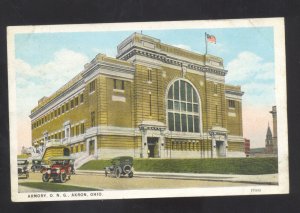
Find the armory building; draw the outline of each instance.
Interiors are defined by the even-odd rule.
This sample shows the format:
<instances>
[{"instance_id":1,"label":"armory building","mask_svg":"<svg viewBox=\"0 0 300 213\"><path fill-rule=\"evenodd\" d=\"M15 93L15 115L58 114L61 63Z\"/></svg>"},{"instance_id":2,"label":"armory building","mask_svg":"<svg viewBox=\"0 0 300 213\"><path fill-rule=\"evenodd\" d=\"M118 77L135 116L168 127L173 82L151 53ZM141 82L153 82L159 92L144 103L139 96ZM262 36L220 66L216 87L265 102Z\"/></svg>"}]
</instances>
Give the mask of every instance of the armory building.
<instances>
[{"instance_id":1,"label":"armory building","mask_svg":"<svg viewBox=\"0 0 300 213\"><path fill-rule=\"evenodd\" d=\"M48 143L54 140L69 147L73 156L94 156L100 158L109 158L122 155L127 155L135 157L174 158L234 157L245 156L242 123L242 92L240 86L225 85L225 77L227 72L224 68L222 58L210 55L203 55L162 43L160 40L143 34L134 33L118 45L118 53L115 59L99 53L90 63L86 64L81 72L49 97L44 97L39 100L38 105L31 111L32 129L32 145L38 145Z\"/></svg>"}]
</instances>

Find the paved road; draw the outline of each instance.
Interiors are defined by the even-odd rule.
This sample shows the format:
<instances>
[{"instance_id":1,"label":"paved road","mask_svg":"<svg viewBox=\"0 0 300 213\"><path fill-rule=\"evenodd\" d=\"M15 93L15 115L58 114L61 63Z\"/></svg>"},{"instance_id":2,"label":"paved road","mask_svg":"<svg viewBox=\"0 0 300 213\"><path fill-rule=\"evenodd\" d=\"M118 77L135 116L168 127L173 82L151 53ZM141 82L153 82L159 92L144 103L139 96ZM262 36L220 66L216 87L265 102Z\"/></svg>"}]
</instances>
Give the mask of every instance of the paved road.
<instances>
[{"instance_id":1,"label":"paved road","mask_svg":"<svg viewBox=\"0 0 300 213\"><path fill-rule=\"evenodd\" d=\"M225 187L236 186L248 186L252 184L218 181L192 180L174 179L169 179L153 177L136 177L130 178L126 177L120 178L106 177L102 174L76 174L71 177L71 180L69 180L65 183L56 183L58 184L77 185L75 186L89 187L97 189L110 190L147 189L167 189L178 188L201 187L220 187L227 186ZM42 182L42 173L30 173L29 179L19 179L19 182ZM28 191L30 188L19 187L22 189L22 192L32 192L37 190Z\"/></svg>"}]
</instances>

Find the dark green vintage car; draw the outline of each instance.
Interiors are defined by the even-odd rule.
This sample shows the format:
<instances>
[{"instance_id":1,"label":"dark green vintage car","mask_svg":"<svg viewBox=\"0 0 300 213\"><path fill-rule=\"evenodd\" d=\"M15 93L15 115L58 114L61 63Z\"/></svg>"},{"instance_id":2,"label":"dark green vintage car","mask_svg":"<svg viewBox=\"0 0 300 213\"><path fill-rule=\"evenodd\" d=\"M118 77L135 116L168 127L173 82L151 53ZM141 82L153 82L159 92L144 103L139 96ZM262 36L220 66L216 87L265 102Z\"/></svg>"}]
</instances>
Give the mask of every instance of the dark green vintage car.
<instances>
[{"instance_id":1,"label":"dark green vintage car","mask_svg":"<svg viewBox=\"0 0 300 213\"><path fill-rule=\"evenodd\" d=\"M121 156L112 159L111 162L112 165L104 168L105 170L105 176L113 176L117 178L118 178L121 176L126 176L126 175L130 178L134 177L133 176L133 157L127 156Z\"/></svg>"}]
</instances>

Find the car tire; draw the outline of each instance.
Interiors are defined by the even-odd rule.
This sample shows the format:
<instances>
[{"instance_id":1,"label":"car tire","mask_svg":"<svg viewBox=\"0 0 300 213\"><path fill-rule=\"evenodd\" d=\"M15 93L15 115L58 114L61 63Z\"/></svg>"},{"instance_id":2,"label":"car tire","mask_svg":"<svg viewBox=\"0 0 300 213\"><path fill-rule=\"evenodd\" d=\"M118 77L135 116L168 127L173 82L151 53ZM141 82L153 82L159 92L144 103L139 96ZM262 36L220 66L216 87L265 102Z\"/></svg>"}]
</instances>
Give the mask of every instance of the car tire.
<instances>
[{"instance_id":1,"label":"car tire","mask_svg":"<svg viewBox=\"0 0 300 213\"><path fill-rule=\"evenodd\" d=\"M50 179L48 174L43 174L42 177L43 182L48 182L49 180Z\"/></svg>"},{"instance_id":2,"label":"car tire","mask_svg":"<svg viewBox=\"0 0 300 213\"><path fill-rule=\"evenodd\" d=\"M131 171L128 175L129 178L132 178L133 176L133 172Z\"/></svg>"},{"instance_id":3,"label":"car tire","mask_svg":"<svg viewBox=\"0 0 300 213\"><path fill-rule=\"evenodd\" d=\"M66 174L61 174L60 177L60 182L62 183L66 182Z\"/></svg>"},{"instance_id":4,"label":"car tire","mask_svg":"<svg viewBox=\"0 0 300 213\"><path fill-rule=\"evenodd\" d=\"M120 178L121 174L120 169L118 168L116 168L115 172L115 176L116 178Z\"/></svg>"}]
</instances>

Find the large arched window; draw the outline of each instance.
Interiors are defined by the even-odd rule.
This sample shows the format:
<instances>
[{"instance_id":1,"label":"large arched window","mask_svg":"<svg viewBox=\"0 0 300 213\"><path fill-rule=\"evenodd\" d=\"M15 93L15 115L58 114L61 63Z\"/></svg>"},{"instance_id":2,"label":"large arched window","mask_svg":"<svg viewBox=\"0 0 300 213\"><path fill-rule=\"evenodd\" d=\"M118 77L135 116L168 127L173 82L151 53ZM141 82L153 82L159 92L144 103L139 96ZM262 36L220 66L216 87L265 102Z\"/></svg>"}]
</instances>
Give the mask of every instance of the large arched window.
<instances>
[{"instance_id":1,"label":"large arched window","mask_svg":"<svg viewBox=\"0 0 300 213\"><path fill-rule=\"evenodd\" d=\"M196 133L200 132L200 114L199 99L198 95L192 85L186 81L182 80L176 80L170 87L168 92L167 101L168 128L170 131L185 132L196 132Z\"/></svg>"}]
</instances>

